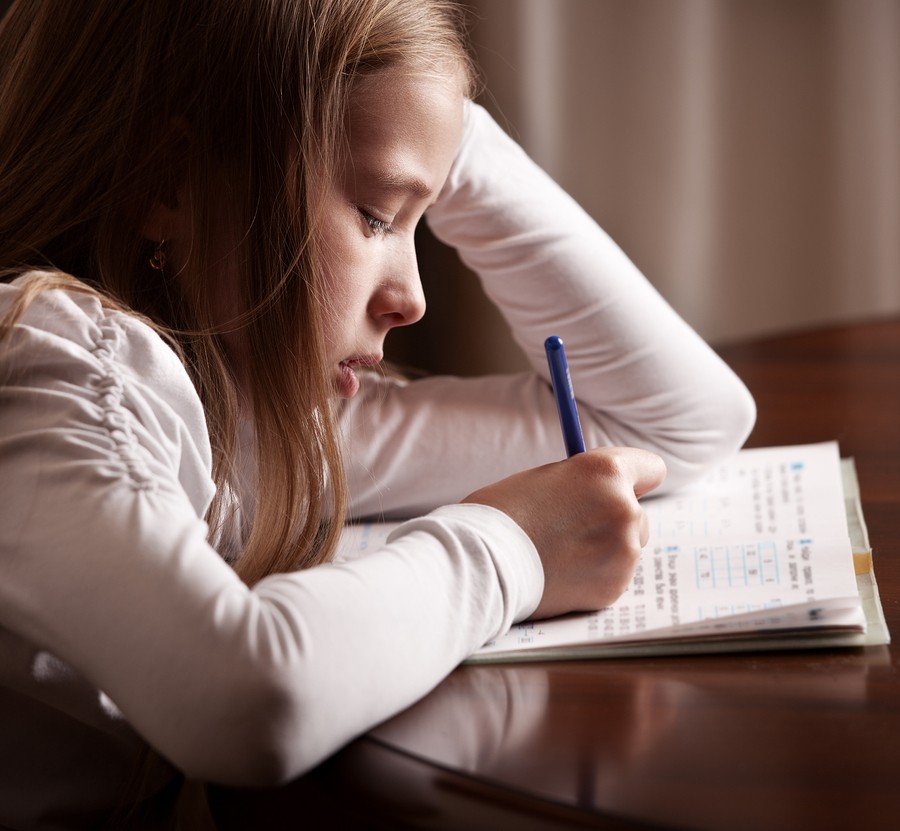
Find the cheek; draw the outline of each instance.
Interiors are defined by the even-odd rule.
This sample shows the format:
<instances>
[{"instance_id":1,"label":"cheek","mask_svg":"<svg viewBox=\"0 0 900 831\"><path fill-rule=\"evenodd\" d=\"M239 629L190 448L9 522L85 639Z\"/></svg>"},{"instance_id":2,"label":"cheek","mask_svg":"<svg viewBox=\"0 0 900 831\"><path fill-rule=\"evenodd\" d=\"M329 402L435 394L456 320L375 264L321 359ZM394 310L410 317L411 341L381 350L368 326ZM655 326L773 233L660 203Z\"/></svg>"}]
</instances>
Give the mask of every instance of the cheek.
<instances>
[{"instance_id":1,"label":"cheek","mask_svg":"<svg viewBox=\"0 0 900 831\"><path fill-rule=\"evenodd\" d=\"M376 265L372 252L365 250L376 246L366 246L364 237L357 231L360 241L353 241L342 235L333 236L323 251L322 261L323 269L323 305L326 317L332 327L341 331L352 330L365 315L371 294L372 280Z\"/></svg>"},{"instance_id":2,"label":"cheek","mask_svg":"<svg viewBox=\"0 0 900 831\"><path fill-rule=\"evenodd\" d=\"M349 281L358 282L365 271L371 268L384 252L379 240L375 240L368 236L362 219L357 210L335 191L326 202L322 226L318 237L322 265L331 280L345 282Z\"/></svg>"},{"instance_id":3,"label":"cheek","mask_svg":"<svg viewBox=\"0 0 900 831\"><path fill-rule=\"evenodd\" d=\"M323 227L319 236L321 263L329 279L344 272L351 265L353 254L350 239L350 229L345 218L335 216L335 211L330 211L330 217Z\"/></svg>"},{"instance_id":4,"label":"cheek","mask_svg":"<svg viewBox=\"0 0 900 831\"><path fill-rule=\"evenodd\" d=\"M372 252L366 250L365 240L357 229L355 235L361 239L355 240L345 234L329 235L329 239L323 240L322 261L326 302L330 305L338 305L344 307L352 304L352 299L363 294L374 264Z\"/></svg>"}]
</instances>

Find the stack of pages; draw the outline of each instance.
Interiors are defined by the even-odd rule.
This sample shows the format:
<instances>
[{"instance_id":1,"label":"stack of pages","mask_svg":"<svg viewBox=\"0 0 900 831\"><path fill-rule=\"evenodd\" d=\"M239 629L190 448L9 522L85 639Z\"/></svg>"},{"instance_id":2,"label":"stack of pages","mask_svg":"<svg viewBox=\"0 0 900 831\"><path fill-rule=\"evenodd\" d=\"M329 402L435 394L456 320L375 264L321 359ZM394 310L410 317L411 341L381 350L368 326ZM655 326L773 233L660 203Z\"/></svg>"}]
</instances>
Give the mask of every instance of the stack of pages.
<instances>
[{"instance_id":1,"label":"stack of pages","mask_svg":"<svg viewBox=\"0 0 900 831\"><path fill-rule=\"evenodd\" d=\"M890 641L879 600L853 462L840 459L836 442L819 444L743 450L693 486L671 495L646 498L643 503L650 523L650 539L627 591L610 607L593 612L519 624L472 655L470 663L851 646L881 645ZM359 557L376 547L398 523L347 526L338 559Z\"/></svg>"}]
</instances>

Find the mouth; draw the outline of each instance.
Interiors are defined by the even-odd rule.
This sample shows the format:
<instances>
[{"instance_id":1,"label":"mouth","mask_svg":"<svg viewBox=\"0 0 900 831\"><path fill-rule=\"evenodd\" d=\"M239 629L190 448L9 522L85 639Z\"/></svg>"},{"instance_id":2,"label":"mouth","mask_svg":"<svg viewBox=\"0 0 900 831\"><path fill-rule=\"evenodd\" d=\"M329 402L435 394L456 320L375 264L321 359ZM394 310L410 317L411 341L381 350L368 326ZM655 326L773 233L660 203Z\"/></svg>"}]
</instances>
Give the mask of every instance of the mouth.
<instances>
[{"instance_id":1,"label":"mouth","mask_svg":"<svg viewBox=\"0 0 900 831\"><path fill-rule=\"evenodd\" d=\"M358 367L370 367L378 365L383 360L382 355L370 355L356 356L344 360L339 363L341 368L345 368L354 369Z\"/></svg>"},{"instance_id":2,"label":"mouth","mask_svg":"<svg viewBox=\"0 0 900 831\"><path fill-rule=\"evenodd\" d=\"M339 372L337 383L337 391L339 396L345 398L351 398L356 395L360 387L360 383L355 370L361 367L372 367L381 363L383 356L379 355L366 355L356 356L343 360L338 364Z\"/></svg>"}]
</instances>

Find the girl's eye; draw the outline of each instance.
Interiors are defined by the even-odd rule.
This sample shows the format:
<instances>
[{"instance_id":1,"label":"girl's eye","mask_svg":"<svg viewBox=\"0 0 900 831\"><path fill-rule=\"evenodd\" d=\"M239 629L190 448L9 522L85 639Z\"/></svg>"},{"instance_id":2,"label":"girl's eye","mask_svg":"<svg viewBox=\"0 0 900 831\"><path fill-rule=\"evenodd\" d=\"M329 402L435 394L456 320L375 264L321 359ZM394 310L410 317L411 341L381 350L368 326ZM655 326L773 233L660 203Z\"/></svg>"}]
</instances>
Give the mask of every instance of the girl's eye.
<instances>
[{"instance_id":1,"label":"girl's eye","mask_svg":"<svg viewBox=\"0 0 900 831\"><path fill-rule=\"evenodd\" d=\"M364 221L371 231L376 235L383 235L393 232L394 228L390 223L375 217L362 208L357 208Z\"/></svg>"}]
</instances>

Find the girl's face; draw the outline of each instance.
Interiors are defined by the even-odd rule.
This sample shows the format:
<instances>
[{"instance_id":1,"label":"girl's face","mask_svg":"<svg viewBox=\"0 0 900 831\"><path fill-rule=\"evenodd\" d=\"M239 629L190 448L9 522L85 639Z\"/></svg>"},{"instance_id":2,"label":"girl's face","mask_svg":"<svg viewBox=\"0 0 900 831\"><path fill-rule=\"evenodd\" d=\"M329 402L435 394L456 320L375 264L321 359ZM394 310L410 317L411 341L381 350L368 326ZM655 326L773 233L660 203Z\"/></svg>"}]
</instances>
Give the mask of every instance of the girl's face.
<instances>
[{"instance_id":1,"label":"girl's face","mask_svg":"<svg viewBox=\"0 0 900 831\"><path fill-rule=\"evenodd\" d=\"M460 79L416 72L399 65L363 77L355 84L349 118L349 152L327 194L322 240L328 303L324 325L327 357L332 370L335 390L340 397L352 398L360 387L354 368L381 362L385 336L392 327L412 324L424 315L425 301L419 277L414 242L415 227L444 184L461 137L464 101Z\"/></svg>"}]
</instances>

